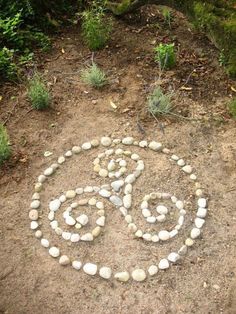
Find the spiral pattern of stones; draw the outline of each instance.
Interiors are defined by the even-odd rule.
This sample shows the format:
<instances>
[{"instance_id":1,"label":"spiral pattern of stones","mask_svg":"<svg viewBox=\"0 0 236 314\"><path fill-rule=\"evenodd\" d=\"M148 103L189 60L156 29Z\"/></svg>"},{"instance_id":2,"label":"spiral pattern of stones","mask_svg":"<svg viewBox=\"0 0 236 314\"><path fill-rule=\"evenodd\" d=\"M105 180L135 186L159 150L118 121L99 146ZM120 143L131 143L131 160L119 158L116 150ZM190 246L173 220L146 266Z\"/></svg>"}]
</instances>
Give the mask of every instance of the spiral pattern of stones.
<instances>
[{"instance_id":1,"label":"spiral pattern of stones","mask_svg":"<svg viewBox=\"0 0 236 314\"><path fill-rule=\"evenodd\" d=\"M149 201L160 200L170 200L179 211L179 215L177 223L172 230L162 230L156 234L152 234L139 229L133 221L130 209L132 206L132 195L133 185L145 168L144 162L137 153L134 153L126 148L130 146L137 146L144 149L149 149L154 152L166 154L173 163L174 161L196 186L196 197L198 195L196 216L193 227L190 232L190 236L185 241L178 251L174 252L170 252L168 256L163 258L155 265L151 265L145 270L139 268L135 269L130 273L125 270L115 273L114 278L122 282L126 282L131 278L136 281L140 282L146 279L147 275L152 276L158 273L158 269L163 270L169 268L171 263L176 263L186 254L188 249L201 234L207 214L207 199L203 196L203 192L192 167L176 155L171 153L169 149L163 147L161 143L154 141L149 142L145 141L135 141L133 137L126 137L122 139L113 139L106 136L101 138L100 142L96 140L84 143L80 146L74 146L63 155L65 156L59 156L57 162L48 167L38 177L34 187L34 192L30 206L29 217L31 221L30 228L35 231L35 237L39 239L43 247L47 249L49 253L54 259L59 258L59 263L64 266L70 265L77 271L82 268L85 273L92 276L99 274L101 278L106 279L112 278L112 268L105 266L101 266L98 271L98 265L90 262L84 264L78 260L72 260L66 255L62 255L59 248L51 245L49 240L43 237L39 222L41 206L40 195L43 189L43 186L56 171L60 167L65 163L67 159L75 155L81 154L100 145L106 149L105 152L99 154L93 162L94 166L94 171L103 178L107 177L114 180L110 183L100 187L94 186L79 187L68 191L51 201L50 200L48 218L52 229L65 240L73 243L81 241L92 241L101 234L102 229L105 225L106 218L104 204L94 197L81 199L77 202L72 202L63 213L63 217L67 226L76 228L78 232L70 232L62 229L55 217L62 204L68 200L73 200L76 196L91 193L98 193L98 195L110 201L113 205L119 209L125 220L128 226L129 231L133 233L135 237L141 238L145 241L151 241L155 243L161 241L166 241L176 236L183 225L186 212L184 208L184 202L169 193L152 192L144 197L140 206L142 214L146 221L151 224L165 222L169 209L160 203L156 208L157 215L153 215L149 207ZM96 207L97 215L96 226L89 232L81 234L78 231L90 221L88 217L84 212L76 218L72 216L73 210L77 208L80 209L87 205ZM124 158L128 158L137 164L133 173L127 174L127 162ZM114 159L110 159L106 166L104 162L114 154ZM117 147L118 145L126 147L125 148ZM123 192L123 197L119 196Z\"/></svg>"}]
</instances>

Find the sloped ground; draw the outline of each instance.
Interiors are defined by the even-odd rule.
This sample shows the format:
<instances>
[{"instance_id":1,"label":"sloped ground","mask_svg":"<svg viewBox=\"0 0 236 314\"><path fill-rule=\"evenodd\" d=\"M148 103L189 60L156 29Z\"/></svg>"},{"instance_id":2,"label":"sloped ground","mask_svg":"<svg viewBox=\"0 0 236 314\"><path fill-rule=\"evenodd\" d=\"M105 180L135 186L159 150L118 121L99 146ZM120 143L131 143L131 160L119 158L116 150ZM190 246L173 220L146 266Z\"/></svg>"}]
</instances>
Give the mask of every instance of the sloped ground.
<instances>
[{"instance_id":1,"label":"sloped ground","mask_svg":"<svg viewBox=\"0 0 236 314\"><path fill-rule=\"evenodd\" d=\"M0 188L1 201L0 222L1 251L0 262L0 313L7 313L145 313L235 313L235 284L236 230L235 226L236 166L235 122L228 115L225 106L232 92L231 87L234 83L229 81L217 64L217 53L205 38L191 31L182 16L177 16L170 32L165 27L153 8L147 8L140 16L136 15L133 21L115 21L114 33L108 47L94 55L94 59L109 75L111 84L100 91L95 91L82 84L78 72L91 61L91 55L82 42L78 28L67 29L55 40L52 54L43 57L39 67L49 81L53 97L52 109L45 112L31 112L24 87L4 87L0 111L2 122L6 120L15 156L1 169ZM131 135L138 139L158 139L194 166L209 198L209 213L202 237L180 264L140 284L133 282L122 284L112 280L107 282L98 277L90 278L81 271L77 273L69 267L64 268L49 256L29 228L28 210L35 178L58 156L74 145L105 135L116 137ZM109 213L105 233L91 245L69 246L54 236L48 226L46 207L42 217L44 233L64 250L76 255L87 261L91 260L112 266L115 270L145 267L184 240L188 229L179 235L178 239L164 245L154 245L140 242L132 239L120 214L107 204ZM162 87L175 89L174 102L176 113L183 115L183 119L171 117L161 119L158 123L146 114L146 97L158 75L158 69L153 60L153 43L174 38L180 52L176 69L161 76ZM139 152L148 166L135 187L135 209L144 194L158 188L172 192L194 204L193 190L164 158L158 158L149 152ZM94 150L85 157L72 161L50 182L43 194L43 203L47 204L52 197L70 188L103 182L94 176L92 162L99 150ZM54 154L48 158L42 156L47 149ZM118 106L116 110L111 107L110 100ZM181 89L181 85L192 89ZM134 217L139 217L134 209ZM190 216L193 217L190 204ZM10 96L17 96L14 101ZM61 53L62 47L66 53Z\"/></svg>"}]
</instances>

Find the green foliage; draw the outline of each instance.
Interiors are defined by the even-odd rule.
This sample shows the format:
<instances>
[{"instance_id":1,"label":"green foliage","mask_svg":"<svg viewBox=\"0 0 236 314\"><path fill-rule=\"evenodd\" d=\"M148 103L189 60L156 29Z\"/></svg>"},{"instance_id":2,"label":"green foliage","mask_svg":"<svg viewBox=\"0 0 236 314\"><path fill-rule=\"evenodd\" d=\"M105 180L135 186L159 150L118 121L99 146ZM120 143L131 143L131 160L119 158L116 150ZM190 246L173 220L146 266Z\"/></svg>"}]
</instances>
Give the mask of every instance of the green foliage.
<instances>
[{"instance_id":1,"label":"green foliage","mask_svg":"<svg viewBox=\"0 0 236 314\"><path fill-rule=\"evenodd\" d=\"M8 80L12 80L16 79L17 75L17 67L15 63L13 61L13 54L14 54L13 50L9 50L9 49L5 47L1 49L0 50L0 78L4 79L7 78Z\"/></svg>"},{"instance_id":2,"label":"green foliage","mask_svg":"<svg viewBox=\"0 0 236 314\"><path fill-rule=\"evenodd\" d=\"M234 98L228 105L228 106L230 113L235 120L236 118L236 98Z\"/></svg>"},{"instance_id":3,"label":"green foliage","mask_svg":"<svg viewBox=\"0 0 236 314\"><path fill-rule=\"evenodd\" d=\"M165 6L162 10L162 14L164 18L165 24L167 24L169 28L171 28L171 24L172 18L171 10L166 7Z\"/></svg>"},{"instance_id":4,"label":"green foliage","mask_svg":"<svg viewBox=\"0 0 236 314\"><path fill-rule=\"evenodd\" d=\"M171 102L171 94L164 94L159 86L157 87L156 87L152 93L148 98L148 110L152 115L156 116L169 114L170 113L172 109Z\"/></svg>"},{"instance_id":5,"label":"green foliage","mask_svg":"<svg viewBox=\"0 0 236 314\"><path fill-rule=\"evenodd\" d=\"M161 69L170 69L174 67L176 63L176 60L174 48L174 44L162 44L162 43L158 46L154 48L155 54L155 61L158 62Z\"/></svg>"},{"instance_id":6,"label":"green foliage","mask_svg":"<svg viewBox=\"0 0 236 314\"><path fill-rule=\"evenodd\" d=\"M10 147L9 144L9 140L7 132L5 127L1 124L0 125L0 165L7 159L8 159L11 153Z\"/></svg>"},{"instance_id":7,"label":"green foliage","mask_svg":"<svg viewBox=\"0 0 236 314\"><path fill-rule=\"evenodd\" d=\"M227 59L224 52L224 49L222 49L220 53L218 61L219 61L220 66L226 66L227 64Z\"/></svg>"},{"instance_id":8,"label":"green foliage","mask_svg":"<svg viewBox=\"0 0 236 314\"><path fill-rule=\"evenodd\" d=\"M102 7L95 7L82 13L82 33L85 41L88 46L92 51L100 49L104 47L110 37L110 36L112 29L112 23L110 18L106 18Z\"/></svg>"},{"instance_id":9,"label":"green foliage","mask_svg":"<svg viewBox=\"0 0 236 314\"><path fill-rule=\"evenodd\" d=\"M82 71L81 76L82 81L91 86L96 88L100 88L104 86L107 82L106 76L104 72L94 63L89 68Z\"/></svg>"},{"instance_id":10,"label":"green foliage","mask_svg":"<svg viewBox=\"0 0 236 314\"><path fill-rule=\"evenodd\" d=\"M41 77L37 74L35 74L33 78L30 80L29 85L28 92L28 96L31 102L31 104L34 109L41 110L45 109L49 107L51 98L49 92L45 83Z\"/></svg>"}]
</instances>

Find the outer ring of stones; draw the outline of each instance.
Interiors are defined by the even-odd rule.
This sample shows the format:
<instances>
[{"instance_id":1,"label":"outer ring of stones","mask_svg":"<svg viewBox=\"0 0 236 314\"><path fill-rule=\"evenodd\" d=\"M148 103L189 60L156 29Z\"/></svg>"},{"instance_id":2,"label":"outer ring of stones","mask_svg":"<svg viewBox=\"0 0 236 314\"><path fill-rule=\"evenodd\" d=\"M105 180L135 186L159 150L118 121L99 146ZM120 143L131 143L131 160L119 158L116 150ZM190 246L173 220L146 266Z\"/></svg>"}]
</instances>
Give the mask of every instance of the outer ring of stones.
<instances>
[{"instance_id":1,"label":"outer ring of stones","mask_svg":"<svg viewBox=\"0 0 236 314\"><path fill-rule=\"evenodd\" d=\"M195 193L198 198L197 203L197 210L193 228L191 230L190 235L178 251L170 253L166 258L162 258L157 265L150 265L146 271L142 269L138 268L131 272L131 276L134 280L139 282L145 280L147 275L154 276L159 270L164 270L170 267L170 264L178 262L187 252L188 248L194 244L195 239L201 235L202 228L205 223L205 219L207 215L207 199L203 196L203 191L199 182L196 182L197 177L190 165L186 164L184 160L171 153L169 149L163 147L161 143L154 141L149 142L145 141L135 141L133 137L126 137L122 139L112 139L109 137L102 137L100 141L96 140L84 143L80 146L74 146L63 155L59 157L56 163L44 170L43 174L39 175L34 187L34 192L30 206L29 217L31 221L30 228L35 231L36 238L40 239L43 247L48 248L50 255L54 258L59 258L59 263L63 266L71 264L74 269L79 270L83 267L83 271L92 276L98 273L103 279L110 279L112 276L112 271L110 267L102 266L98 271L98 266L93 263L85 263L83 266L81 261L77 260L71 261L67 255L61 255L60 249L50 245L49 241L44 238L38 221L40 208L41 204L40 199L40 193L43 189L43 185L48 181L49 177L53 175L59 167L65 163L68 158L99 146L100 144L104 147L114 147L119 144L127 146L138 146L145 149L148 148L155 152L162 153L170 157L171 161L176 162L183 172L189 176L190 181L195 182L196 189ZM127 213L131 207L132 199L132 185L140 175L144 168L144 163L137 154L133 154L128 150L122 150L122 154L136 161L137 165L135 172L125 177L124 184L119 186L113 182L111 183L112 191L116 194L111 196L111 192L102 187L93 187L92 191L90 186L68 191L58 199L55 199L55 208L58 207L55 211L60 207L61 203L73 198L78 194L85 192L98 192L100 196L107 198L116 206L117 206L125 217L129 230L134 233L136 237L149 241L158 242L159 240L157 235L143 234L132 221L132 216ZM122 271L114 274L114 278L122 282L127 282L130 278L130 273L127 271ZM185 209L179 207L183 206L174 196L170 196L172 201L180 211ZM123 186L124 185L124 196L121 202L117 194ZM107 175L99 173L100 176L104 177L109 176L109 168ZM167 197L167 193L161 193L162 198ZM104 157L109 150L106 150L105 155L101 154L99 158ZM153 192L145 198L153 197ZM117 149L121 154L121 149L119 148Z\"/></svg>"}]
</instances>

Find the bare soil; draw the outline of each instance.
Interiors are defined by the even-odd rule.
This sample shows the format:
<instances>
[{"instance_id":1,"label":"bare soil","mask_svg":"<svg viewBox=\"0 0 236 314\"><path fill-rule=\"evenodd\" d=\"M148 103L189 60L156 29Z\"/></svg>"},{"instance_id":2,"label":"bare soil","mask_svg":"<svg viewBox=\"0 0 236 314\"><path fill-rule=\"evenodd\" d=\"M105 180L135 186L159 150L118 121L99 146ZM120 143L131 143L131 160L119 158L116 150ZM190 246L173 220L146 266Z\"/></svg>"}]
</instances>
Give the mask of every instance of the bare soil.
<instances>
[{"instance_id":1,"label":"bare soil","mask_svg":"<svg viewBox=\"0 0 236 314\"><path fill-rule=\"evenodd\" d=\"M26 85L4 85L1 94L0 119L6 124L11 140L13 156L0 170L0 237L1 241L0 268L0 313L73 313L77 314L104 313L136 313L149 314L186 313L236 313L236 225L235 203L236 197L236 132L235 123L228 114L226 105L232 96L235 83L229 80L217 61L219 53L205 36L194 31L182 16L176 13L171 30L167 28L156 7L149 7L122 20L114 20L114 29L111 40L106 48L94 54L93 60L109 74L110 84L98 91L84 85L80 79L80 71L91 62L91 54L82 41L79 26L67 28L55 38L51 54L39 56L38 67L47 80L53 97L53 103L49 110L41 112L32 111L26 96ZM58 156L73 146L104 135L119 137L131 135L138 139L157 139L193 165L209 199L209 213L202 237L179 264L140 284L131 281L125 285L114 280L107 282L96 276L92 278L69 267L62 267L47 254L29 228L28 212L35 179ZM179 246L187 235L189 228L181 232L175 241L162 245L155 245L134 240L127 230L126 224L117 210L107 204L107 225L102 236L92 244L69 245L54 235L48 224L46 205L50 199L71 188L105 182L94 176L92 162L99 150L93 150L84 157L72 160L52 179L42 194L43 210L41 219L44 233L53 243L72 256L110 266L117 270L145 267L158 260L162 255ZM189 185L184 176L163 157L158 158L150 152L139 151L147 167L135 186L135 200L133 214L138 224L142 224L139 214L138 205L145 194L155 190L168 191L187 201L190 214L187 224L191 222L195 200L193 187ZM165 91L174 90L174 112L182 117L170 116L156 120L147 114L146 99L159 75L158 65L153 61L153 46L163 41L168 42L174 41L178 50L178 61L175 68L162 74L159 82ZM42 154L47 150L54 152L51 157L45 158ZM111 106L111 101L116 104L117 110Z\"/></svg>"}]
</instances>

